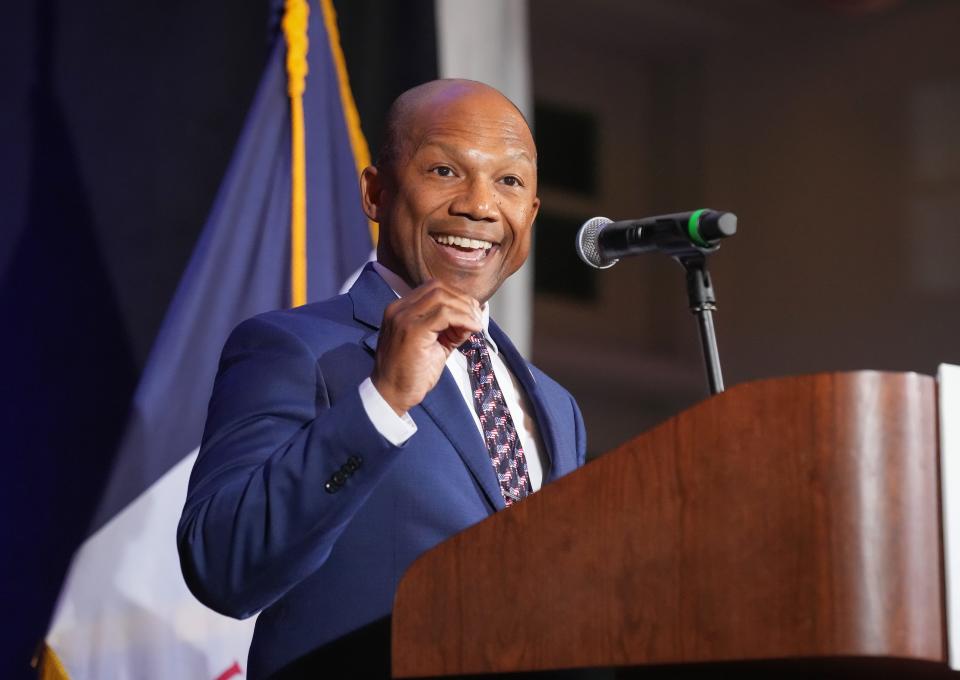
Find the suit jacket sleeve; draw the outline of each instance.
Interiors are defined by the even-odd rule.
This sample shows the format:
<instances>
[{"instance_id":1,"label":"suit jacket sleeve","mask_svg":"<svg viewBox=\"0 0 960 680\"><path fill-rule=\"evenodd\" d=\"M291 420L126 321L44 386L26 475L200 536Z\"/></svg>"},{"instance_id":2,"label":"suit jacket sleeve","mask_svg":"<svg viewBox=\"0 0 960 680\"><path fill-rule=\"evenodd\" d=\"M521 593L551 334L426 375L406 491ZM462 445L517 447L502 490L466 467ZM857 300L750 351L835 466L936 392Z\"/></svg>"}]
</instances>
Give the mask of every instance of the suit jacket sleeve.
<instances>
[{"instance_id":1,"label":"suit jacket sleeve","mask_svg":"<svg viewBox=\"0 0 960 680\"><path fill-rule=\"evenodd\" d=\"M203 443L190 480L187 499L178 529L178 548L184 577L192 592L206 605L224 614L244 619L266 607L310 574L326 559L337 537L403 449L384 440L367 417L357 390L346 390L343 397L331 404L317 358L303 340L261 316L241 324L226 343L211 399ZM323 486L353 455L361 464L333 494Z\"/></svg>"}]
</instances>

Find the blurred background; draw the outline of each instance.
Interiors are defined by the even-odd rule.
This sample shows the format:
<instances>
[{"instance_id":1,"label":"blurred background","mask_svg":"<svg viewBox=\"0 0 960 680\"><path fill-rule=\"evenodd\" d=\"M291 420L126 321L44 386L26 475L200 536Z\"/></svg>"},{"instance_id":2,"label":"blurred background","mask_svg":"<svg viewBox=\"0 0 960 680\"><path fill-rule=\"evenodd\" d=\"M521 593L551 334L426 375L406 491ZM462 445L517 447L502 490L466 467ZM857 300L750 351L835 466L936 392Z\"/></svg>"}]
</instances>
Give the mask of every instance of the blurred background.
<instances>
[{"instance_id":1,"label":"blurred background","mask_svg":"<svg viewBox=\"0 0 960 680\"><path fill-rule=\"evenodd\" d=\"M739 231L710 261L718 302L718 342L728 387L745 380L790 374L867 368L934 373L939 362L960 362L960 48L952 34L960 22L960 6L950 1L866 2L727 1L719 2L561 2L533 0L530 5L532 58L545 217L539 224L538 272L547 258L566 257L570 271L537 278L533 357L574 391L587 413L592 452L600 452L705 396L696 324L687 309L682 269L669 259L644 256L595 274L578 266L567 246L582 218L600 214L616 220L708 206L733 211L739 216ZM566 166L563 124L588 133L589 142L572 143L587 162ZM546 242L554 225L564 235L548 248ZM570 173L553 179L553 162Z\"/></svg>"},{"instance_id":2,"label":"blurred background","mask_svg":"<svg viewBox=\"0 0 960 680\"><path fill-rule=\"evenodd\" d=\"M717 331L727 386L767 376L865 368L933 373L940 362L960 363L960 116L960 3L950 0L528 0L526 6L532 117L539 148L541 211L532 266L531 359L575 393L587 422L591 455L597 455L707 396L695 321L687 308L682 269L669 259L645 255L600 272L589 270L574 255L573 237L583 220L596 215L624 219L704 207L734 211L740 230L710 261L718 298ZM263 69L280 14L266 3L6 2L0 20L0 309L3 403L2 595L13 627L3 640L3 677L31 677L26 663L44 633L70 557L88 531L144 363L223 176ZM347 66L365 135L375 151L386 105L403 89L438 75L435 3L360 0L336 3Z\"/></svg>"}]
</instances>

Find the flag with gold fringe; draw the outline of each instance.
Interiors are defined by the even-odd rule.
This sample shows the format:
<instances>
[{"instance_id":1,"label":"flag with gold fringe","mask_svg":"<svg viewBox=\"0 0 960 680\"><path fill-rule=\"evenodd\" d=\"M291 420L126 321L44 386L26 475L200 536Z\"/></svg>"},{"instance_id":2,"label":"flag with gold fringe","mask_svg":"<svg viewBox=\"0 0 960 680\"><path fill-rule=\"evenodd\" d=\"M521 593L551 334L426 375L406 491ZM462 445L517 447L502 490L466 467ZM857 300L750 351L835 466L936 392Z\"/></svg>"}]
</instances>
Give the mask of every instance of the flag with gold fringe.
<instances>
[{"instance_id":1,"label":"flag with gold fringe","mask_svg":"<svg viewBox=\"0 0 960 680\"><path fill-rule=\"evenodd\" d=\"M208 219L156 339L133 400L124 437L88 537L75 553L38 661L41 678L85 679L243 678L254 619L238 621L216 614L195 600L183 582L176 550L176 527L203 428L208 401L222 344L235 325L258 312L333 296L369 256L375 235L360 208L358 171L370 161L349 87L331 0L310 5L304 0L286 0L282 24L232 159Z\"/></svg>"}]
</instances>

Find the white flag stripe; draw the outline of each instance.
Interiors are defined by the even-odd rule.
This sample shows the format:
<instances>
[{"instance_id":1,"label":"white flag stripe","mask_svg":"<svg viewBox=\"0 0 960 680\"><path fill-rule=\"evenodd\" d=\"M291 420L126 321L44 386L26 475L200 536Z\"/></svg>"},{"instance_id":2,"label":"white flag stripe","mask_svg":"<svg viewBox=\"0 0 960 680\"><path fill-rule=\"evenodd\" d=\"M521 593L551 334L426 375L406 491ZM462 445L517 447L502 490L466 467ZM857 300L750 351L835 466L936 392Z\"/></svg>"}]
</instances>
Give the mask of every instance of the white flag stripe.
<instances>
[{"instance_id":1,"label":"white flag stripe","mask_svg":"<svg viewBox=\"0 0 960 680\"><path fill-rule=\"evenodd\" d=\"M170 509L182 507L191 470L198 451L193 451L85 542L75 555L46 641L62 661L72 680L136 680L147 677L215 679L237 662L246 669L246 652L252 637L255 618L239 621L219 615L201 604L190 593L182 577L176 547L177 514Z\"/></svg>"}]
</instances>

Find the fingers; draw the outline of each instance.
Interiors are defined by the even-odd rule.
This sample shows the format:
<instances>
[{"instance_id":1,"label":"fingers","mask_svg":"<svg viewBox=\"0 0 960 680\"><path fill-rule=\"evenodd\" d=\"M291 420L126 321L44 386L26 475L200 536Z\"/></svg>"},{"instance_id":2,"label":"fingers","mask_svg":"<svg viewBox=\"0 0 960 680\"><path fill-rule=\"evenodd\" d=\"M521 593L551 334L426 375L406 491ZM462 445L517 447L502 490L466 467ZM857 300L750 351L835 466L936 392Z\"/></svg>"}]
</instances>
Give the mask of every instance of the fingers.
<instances>
[{"instance_id":1,"label":"fingers","mask_svg":"<svg viewBox=\"0 0 960 680\"><path fill-rule=\"evenodd\" d=\"M478 330L474 330L462 328L449 327L438 334L438 342L445 347L448 351L452 351L457 348L469 339L470 335Z\"/></svg>"},{"instance_id":2,"label":"fingers","mask_svg":"<svg viewBox=\"0 0 960 680\"><path fill-rule=\"evenodd\" d=\"M479 318L480 314L480 304L476 299L457 290L438 280L431 280L415 289L408 295L389 306L395 307L399 310L408 308L421 309L428 307L433 303L442 302L452 307L468 310L474 310Z\"/></svg>"},{"instance_id":3,"label":"fingers","mask_svg":"<svg viewBox=\"0 0 960 680\"><path fill-rule=\"evenodd\" d=\"M428 391L434 387L451 352L472 334L483 329L481 309L477 300L439 281L430 281L388 306L385 311L376 353L374 370L371 376L375 387L397 413L401 414L420 402Z\"/></svg>"},{"instance_id":4,"label":"fingers","mask_svg":"<svg viewBox=\"0 0 960 680\"><path fill-rule=\"evenodd\" d=\"M451 329L457 337L467 337L470 333L482 330L482 317L479 303L473 298L463 294L439 282L431 282L422 286L406 297L390 305L385 312L385 321L396 327L429 331L434 337Z\"/></svg>"}]
</instances>

